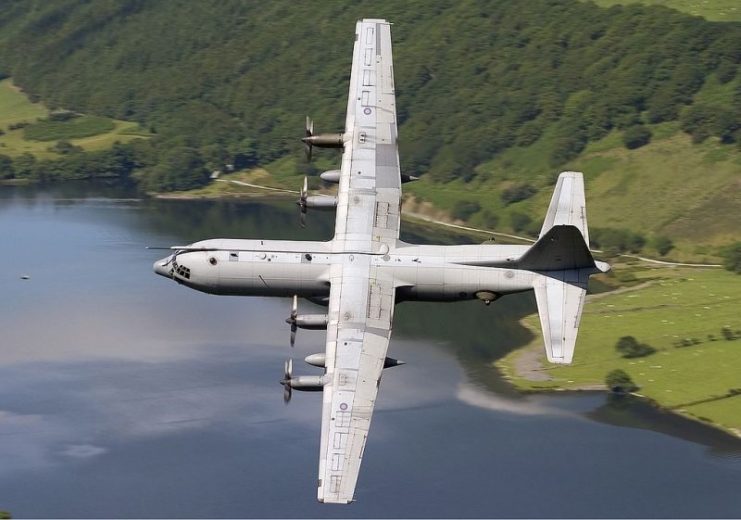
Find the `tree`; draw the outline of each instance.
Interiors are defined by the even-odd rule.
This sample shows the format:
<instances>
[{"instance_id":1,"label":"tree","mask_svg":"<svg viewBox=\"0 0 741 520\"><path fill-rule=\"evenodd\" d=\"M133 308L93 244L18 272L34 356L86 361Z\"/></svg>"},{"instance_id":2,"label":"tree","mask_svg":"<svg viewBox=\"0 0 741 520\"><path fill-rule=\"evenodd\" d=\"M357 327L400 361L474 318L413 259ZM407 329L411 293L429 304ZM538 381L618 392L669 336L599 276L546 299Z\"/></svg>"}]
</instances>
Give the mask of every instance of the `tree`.
<instances>
[{"instance_id":1,"label":"tree","mask_svg":"<svg viewBox=\"0 0 741 520\"><path fill-rule=\"evenodd\" d=\"M620 369L615 369L608 373L605 380L605 384L612 392L621 394L634 392L640 388L637 386L626 372Z\"/></svg>"},{"instance_id":2,"label":"tree","mask_svg":"<svg viewBox=\"0 0 741 520\"><path fill-rule=\"evenodd\" d=\"M741 274L741 242L736 242L728 246L722 251L723 260L723 264L726 269L737 274Z\"/></svg>"},{"instance_id":3,"label":"tree","mask_svg":"<svg viewBox=\"0 0 741 520\"><path fill-rule=\"evenodd\" d=\"M655 353L656 349L647 344L640 343L632 336L623 336L618 341L615 348L624 358L630 358L643 357Z\"/></svg>"},{"instance_id":4,"label":"tree","mask_svg":"<svg viewBox=\"0 0 741 520\"><path fill-rule=\"evenodd\" d=\"M179 146L168 151L163 160L153 167L146 169L140 174L139 178L144 188L150 191L170 191L191 189L205 185L209 179L209 173L196 150L183 146Z\"/></svg>"},{"instance_id":5,"label":"tree","mask_svg":"<svg viewBox=\"0 0 741 520\"><path fill-rule=\"evenodd\" d=\"M37 162L34 156L29 153L24 153L14 159L13 166L16 178L29 178L33 176L35 168Z\"/></svg>"},{"instance_id":6,"label":"tree","mask_svg":"<svg viewBox=\"0 0 741 520\"><path fill-rule=\"evenodd\" d=\"M537 188L527 183L519 183L504 189L500 196L501 200L507 205L528 199L537 193Z\"/></svg>"},{"instance_id":7,"label":"tree","mask_svg":"<svg viewBox=\"0 0 741 520\"><path fill-rule=\"evenodd\" d=\"M652 135L650 129L643 125L637 125L629 128L623 133L623 143L627 149L637 149L649 143Z\"/></svg>"},{"instance_id":8,"label":"tree","mask_svg":"<svg viewBox=\"0 0 741 520\"><path fill-rule=\"evenodd\" d=\"M0 179L9 179L15 176L12 159L9 156L0 154Z\"/></svg>"},{"instance_id":9,"label":"tree","mask_svg":"<svg viewBox=\"0 0 741 520\"><path fill-rule=\"evenodd\" d=\"M672 240L665 236L660 235L653 238L652 245L662 257L670 252L674 247Z\"/></svg>"}]
</instances>

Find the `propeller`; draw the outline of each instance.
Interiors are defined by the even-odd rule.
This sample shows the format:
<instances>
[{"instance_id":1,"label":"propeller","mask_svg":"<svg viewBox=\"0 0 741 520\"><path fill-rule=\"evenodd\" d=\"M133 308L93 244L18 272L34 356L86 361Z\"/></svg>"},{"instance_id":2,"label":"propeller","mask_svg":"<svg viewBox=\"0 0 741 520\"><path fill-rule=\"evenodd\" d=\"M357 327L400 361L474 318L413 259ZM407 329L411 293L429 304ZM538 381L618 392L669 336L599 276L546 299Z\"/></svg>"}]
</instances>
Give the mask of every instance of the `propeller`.
<instances>
[{"instance_id":1,"label":"propeller","mask_svg":"<svg viewBox=\"0 0 741 520\"><path fill-rule=\"evenodd\" d=\"M289 318L285 319L286 323L290 324L290 332L291 330L290 339L290 346L294 347L295 343L297 328L297 321L296 319L298 315L298 298L296 294L293 297L291 310Z\"/></svg>"},{"instance_id":2,"label":"propeller","mask_svg":"<svg viewBox=\"0 0 741 520\"><path fill-rule=\"evenodd\" d=\"M292 395L292 388L290 383L292 376L292 359L289 358L284 364L284 378L280 381L284 388L284 392L283 397L286 404L290 402Z\"/></svg>"},{"instance_id":3,"label":"propeller","mask_svg":"<svg viewBox=\"0 0 741 520\"><path fill-rule=\"evenodd\" d=\"M302 187L301 186L299 201L298 199L297 204L300 212L299 217L300 225L302 228L306 226L306 217L308 206L307 207L308 187L308 177L305 175Z\"/></svg>"},{"instance_id":4,"label":"propeller","mask_svg":"<svg viewBox=\"0 0 741 520\"><path fill-rule=\"evenodd\" d=\"M312 142L308 139L314 135L314 124L312 119L308 116L306 116L305 127L305 138L301 140L304 142L304 146L305 154L307 161L311 161L312 157Z\"/></svg>"}]
</instances>

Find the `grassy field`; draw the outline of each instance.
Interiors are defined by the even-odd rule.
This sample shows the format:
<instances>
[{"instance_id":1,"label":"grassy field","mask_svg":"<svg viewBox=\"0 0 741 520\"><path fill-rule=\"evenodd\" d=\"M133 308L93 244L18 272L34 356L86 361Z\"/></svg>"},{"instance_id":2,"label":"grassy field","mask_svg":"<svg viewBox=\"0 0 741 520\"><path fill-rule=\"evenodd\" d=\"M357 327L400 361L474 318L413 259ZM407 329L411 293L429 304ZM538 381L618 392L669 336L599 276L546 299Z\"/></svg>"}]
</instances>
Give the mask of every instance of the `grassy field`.
<instances>
[{"instance_id":1,"label":"grassy field","mask_svg":"<svg viewBox=\"0 0 741 520\"><path fill-rule=\"evenodd\" d=\"M65 139L87 151L95 151L109 148L116 142L128 142L136 138L148 137L148 133L140 129L137 123L92 116L84 116L65 122L37 122L49 115L49 110L40 103L32 103L27 96L14 87L10 79L0 81L0 130L5 131L4 135L0 135L0 153L13 157L27 152L39 158L55 158L57 154L48 150L55 140ZM9 126L21 122L30 123L27 127L15 130L9 130Z\"/></svg>"},{"instance_id":2,"label":"grassy field","mask_svg":"<svg viewBox=\"0 0 741 520\"><path fill-rule=\"evenodd\" d=\"M656 5L661 5L693 15L700 16L712 21L741 21L741 4L736 0L594 0L596 4L605 7L619 4L626 5L636 3Z\"/></svg>"},{"instance_id":3,"label":"grassy field","mask_svg":"<svg viewBox=\"0 0 741 520\"><path fill-rule=\"evenodd\" d=\"M23 128L23 138L27 140L38 141L46 141L69 140L94 136L110 132L115 129L115 123L110 119L103 117L89 115L77 117L68 121L61 121L41 120Z\"/></svg>"},{"instance_id":4,"label":"grassy field","mask_svg":"<svg viewBox=\"0 0 741 520\"><path fill-rule=\"evenodd\" d=\"M573 366L552 366L545 361L537 316L529 316L524 322L538 334L534 342L498 361L497 365L518 388L529 390L575 389L602 385L608 372L617 368L625 370L640 387L639 393L666 407L741 435L741 395L729 396L729 391L741 388L741 299L741 277L719 269L705 269L633 268L637 284L633 289L594 297L585 305ZM615 344L620 337L629 335L658 349L656 353L646 357L631 359L622 358L615 350ZM549 379L538 381L523 369L523 355L539 360L531 370ZM725 340L722 331L725 326L734 332L735 340Z\"/></svg>"}]
</instances>

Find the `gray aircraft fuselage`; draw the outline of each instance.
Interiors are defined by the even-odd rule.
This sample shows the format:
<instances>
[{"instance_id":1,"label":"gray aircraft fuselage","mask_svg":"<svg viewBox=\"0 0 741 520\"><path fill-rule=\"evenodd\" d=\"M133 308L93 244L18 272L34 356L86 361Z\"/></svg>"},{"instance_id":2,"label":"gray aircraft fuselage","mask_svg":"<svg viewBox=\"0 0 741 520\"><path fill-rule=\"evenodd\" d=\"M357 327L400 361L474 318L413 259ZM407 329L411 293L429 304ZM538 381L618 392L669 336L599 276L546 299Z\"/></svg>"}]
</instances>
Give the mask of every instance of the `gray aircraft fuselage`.
<instances>
[{"instance_id":1,"label":"gray aircraft fuselage","mask_svg":"<svg viewBox=\"0 0 741 520\"><path fill-rule=\"evenodd\" d=\"M214 239L193 243L186 249L154 263L155 272L189 287L207 293L225 295L290 297L294 295L318 301L329 296L329 273L331 265L339 263L368 262L379 269L389 269L398 287L397 300L456 301L478 298L488 300L500 295L533 289L533 278L538 274L528 271L506 267L506 262L517 260L530 246L502 245L457 245L453 246L413 245L398 241L395 247L374 253L354 251L333 251L333 242ZM504 264L505 267L481 267L477 264Z\"/></svg>"}]
</instances>

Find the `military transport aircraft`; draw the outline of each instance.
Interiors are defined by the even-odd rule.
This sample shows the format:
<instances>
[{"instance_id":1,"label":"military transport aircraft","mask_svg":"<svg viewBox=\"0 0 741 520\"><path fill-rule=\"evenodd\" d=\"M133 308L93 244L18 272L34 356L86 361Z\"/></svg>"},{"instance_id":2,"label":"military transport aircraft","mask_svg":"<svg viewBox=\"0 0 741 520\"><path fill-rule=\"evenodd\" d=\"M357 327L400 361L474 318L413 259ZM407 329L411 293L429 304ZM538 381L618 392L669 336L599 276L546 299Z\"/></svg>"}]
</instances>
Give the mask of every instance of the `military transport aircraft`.
<instances>
[{"instance_id":1,"label":"military transport aircraft","mask_svg":"<svg viewBox=\"0 0 741 520\"><path fill-rule=\"evenodd\" d=\"M401 363L387 356L395 303L406 300L447 301L478 299L487 304L506 294L534 289L541 321L547 357L551 363L571 363L589 275L609 270L609 265L594 260L589 249L582 173L561 172L538 240L531 246L483 244L450 246L414 245L399 241L401 183L415 179L401 174L399 165L390 23L380 19L365 19L357 22L345 126L343 133L316 135L309 119L303 140L309 157L313 147L343 148L341 169L323 173L323 180L340 184L337 196L309 196L305 179L298 204L302 223L309 208L336 208L335 238L327 242L224 239L212 239L172 248L173 254L153 264L155 272L193 289L213 294L294 297L289 322L293 344L297 328L327 329L325 352L307 356L306 363L325 368L322 376L293 376L292 363L287 361L283 382L286 401L294 390L323 392L323 402L317 500L328 503L352 503L383 368ZM298 297L328 306L326 315L298 314Z\"/></svg>"}]
</instances>

